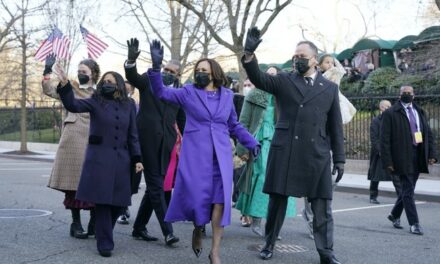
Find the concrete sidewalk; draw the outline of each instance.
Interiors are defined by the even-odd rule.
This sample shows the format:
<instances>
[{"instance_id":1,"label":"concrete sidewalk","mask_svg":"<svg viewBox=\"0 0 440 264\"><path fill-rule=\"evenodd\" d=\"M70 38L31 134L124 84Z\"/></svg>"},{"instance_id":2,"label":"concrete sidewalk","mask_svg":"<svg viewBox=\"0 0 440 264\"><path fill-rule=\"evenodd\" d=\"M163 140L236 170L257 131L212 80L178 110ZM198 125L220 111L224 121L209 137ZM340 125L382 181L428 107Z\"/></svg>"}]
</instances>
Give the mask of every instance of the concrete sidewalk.
<instances>
[{"instance_id":1,"label":"concrete sidewalk","mask_svg":"<svg viewBox=\"0 0 440 264\"><path fill-rule=\"evenodd\" d=\"M54 161L57 145L58 144L30 143L28 145L28 150L34 153L25 155L17 154L10 154L10 152L15 152L19 147L19 142L8 142L0 141L0 156L13 159L19 159L34 160L50 162ZM360 171L355 169L354 173L349 170L350 166L346 166L347 168L343 178L338 184L336 191L365 194L369 194L370 181L367 180L367 171L360 173ZM421 178L417 181L417 185L415 191L417 201L418 200L423 200L427 201L440 202L440 177L433 177L428 179ZM395 191L391 182L380 182L379 186L380 196L395 196ZM349 159L346 163L350 163Z\"/></svg>"}]
</instances>

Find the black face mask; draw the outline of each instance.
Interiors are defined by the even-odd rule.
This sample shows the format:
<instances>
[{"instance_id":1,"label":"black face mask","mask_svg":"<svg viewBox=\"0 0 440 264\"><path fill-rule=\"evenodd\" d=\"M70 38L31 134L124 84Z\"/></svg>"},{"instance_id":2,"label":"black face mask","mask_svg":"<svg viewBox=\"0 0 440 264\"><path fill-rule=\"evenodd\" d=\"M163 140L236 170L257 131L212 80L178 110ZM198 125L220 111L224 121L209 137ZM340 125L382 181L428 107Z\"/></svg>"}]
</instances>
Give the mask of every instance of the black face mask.
<instances>
[{"instance_id":1,"label":"black face mask","mask_svg":"<svg viewBox=\"0 0 440 264\"><path fill-rule=\"evenodd\" d=\"M101 87L101 95L108 98L112 98L116 90L116 86L115 84L107 83L103 83Z\"/></svg>"},{"instance_id":2,"label":"black face mask","mask_svg":"<svg viewBox=\"0 0 440 264\"><path fill-rule=\"evenodd\" d=\"M413 95L407 93L403 93L400 97L400 100L404 103L409 104L407 103L412 103L413 99Z\"/></svg>"},{"instance_id":3,"label":"black face mask","mask_svg":"<svg viewBox=\"0 0 440 264\"><path fill-rule=\"evenodd\" d=\"M203 72L197 72L195 75L195 83L198 88L202 89L206 87L211 81L209 77L209 73Z\"/></svg>"},{"instance_id":4,"label":"black face mask","mask_svg":"<svg viewBox=\"0 0 440 264\"><path fill-rule=\"evenodd\" d=\"M310 68L308 64L309 64L309 59L303 58L295 58L294 61L294 65L296 70L300 75L304 75Z\"/></svg>"},{"instance_id":5,"label":"black face mask","mask_svg":"<svg viewBox=\"0 0 440 264\"><path fill-rule=\"evenodd\" d=\"M162 72L162 80L164 85L168 86L174 84L177 79L175 75L167 72Z\"/></svg>"},{"instance_id":6,"label":"black face mask","mask_svg":"<svg viewBox=\"0 0 440 264\"><path fill-rule=\"evenodd\" d=\"M88 75L82 74L78 74L78 78L79 82L81 85L85 84L89 82L90 78Z\"/></svg>"}]
</instances>

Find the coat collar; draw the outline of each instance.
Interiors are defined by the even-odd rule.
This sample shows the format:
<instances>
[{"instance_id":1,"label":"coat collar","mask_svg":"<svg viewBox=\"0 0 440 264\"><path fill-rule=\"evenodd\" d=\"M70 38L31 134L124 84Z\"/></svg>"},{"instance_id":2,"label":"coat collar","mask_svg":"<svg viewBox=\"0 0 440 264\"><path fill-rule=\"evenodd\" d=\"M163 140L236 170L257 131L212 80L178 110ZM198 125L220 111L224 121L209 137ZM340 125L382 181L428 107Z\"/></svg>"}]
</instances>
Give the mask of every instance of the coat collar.
<instances>
[{"instance_id":1,"label":"coat collar","mask_svg":"<svg viewBox=\"0 0 440 264\"><path fill-rule=\"evenodd\" d=\"M321 73L317 72L317 74L314 83L311 87L307 85L303 76L297 74L293 74L289 79L295 86L299 91L303 97L300 101L304 103L310 100L316 96L324 91L326 86L324 82L325 80Z\"/></svg>"}]
</instances>

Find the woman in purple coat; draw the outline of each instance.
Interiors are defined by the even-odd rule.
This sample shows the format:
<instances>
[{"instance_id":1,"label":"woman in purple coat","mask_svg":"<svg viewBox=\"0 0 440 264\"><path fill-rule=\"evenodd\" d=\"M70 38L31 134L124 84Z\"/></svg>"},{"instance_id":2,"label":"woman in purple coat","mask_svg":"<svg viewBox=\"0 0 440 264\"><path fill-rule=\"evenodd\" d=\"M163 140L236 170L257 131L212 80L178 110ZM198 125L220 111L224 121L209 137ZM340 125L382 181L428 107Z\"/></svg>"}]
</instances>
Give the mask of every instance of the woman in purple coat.
<instances>
[{"instance_id":1,"label":"woman in purple coat","mask_svg":"<svg viewBox=\"0 0 440 264\"><path fill-rule=\"evenodd\" d=\"M180 105L187 115L175 185L172 199L166 214L165 221L173 222L186 220L195 222L192 241L192 247L197 257L201 255L202 247L201 237L202 233L201 227L211 221L213 234L211 251L209 257L212 263L220 263L219 247L224 226L230 225L231 211L231 200L233 165L233 156L230 135L235 136L241 144L249 149L253 154L258 154L259 150L258 142L249 133L237 120L233 102L233 91L223 87L227 80L223 71L218 63L211 59L201 59L195 65L194 84L185 85L180 89L170 89L163 86L160 69L163 57L163 48L158 40L154 40L150 47L153 66L148 72L153 92L158 98Z\"/></svg>"},{"instance_id":2,"label":"woman in purple coat","mask_svg":"<svg viewBox=\"0 0 440 264\"><path fill-rule=\"evenodd\" d=\"M57 90L66 109L73 113L90 112L90 124L88 144L85 159L77 192L76 199L86 202L90 202L96 204L95 215L95 234L97 241L97 248L101 256L109 257L114 247L113 236L113 229L117 219L125 207L131 205L131 193L130 166L134 166L137 172L144 170L141 161L140 150L135 119L136 115L134 102L128 98L125 89L125 84L122 76L115 72L108 72L104 74L97 86L97 91L88 99L75 99L70 82L61 67L57 65L57 73L61 81Z\"/></svg>"}]
</instances>

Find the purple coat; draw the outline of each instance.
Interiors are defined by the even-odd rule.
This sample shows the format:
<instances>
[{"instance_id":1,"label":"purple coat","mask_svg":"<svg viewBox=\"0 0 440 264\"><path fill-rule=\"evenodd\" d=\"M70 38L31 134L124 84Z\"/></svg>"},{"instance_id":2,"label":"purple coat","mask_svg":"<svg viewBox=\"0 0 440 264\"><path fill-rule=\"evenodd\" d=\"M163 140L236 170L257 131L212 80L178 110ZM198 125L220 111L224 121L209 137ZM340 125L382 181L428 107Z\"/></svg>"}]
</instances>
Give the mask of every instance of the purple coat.
<instances>
[{"instance_id":1,"label":"purple coat","mask_svg":"<svg viewBox=\"0 0 440 264\"><path fill-rule=\"evenodd\" d=\"M171 202L164 221L171 222L188 220L194 221L197 226L209 223L211 219L213 179L213 166L214 150L217 157L222 178L224 194L224 210L221 225L225 226L230 224L231 212L231 199L233 168L233 156L230 135L235 136L241 144L251 150L259 144L246 129L238 122L233 103L233 92L226 88L220 87L220 101L218 109L215 113L211 113L208 107L207 96L205 91L198 89L192 84L184 86L180 89L172 89L164 87L162 81L160 73L150 69L148 73L153 93L161 99L180 105L186 114L186 121L174 190Z\"/></svg>"},{"instance_id":2,"label":"purple coat","mask_svg":"<svg viewBox=\"0 0 440 264\"><path fill-rule=\"evenodd\" d=\"M126 103L121 103L114 100L101 99L95 96L87 99L75 99L72 90L71 84L69 83L64 87L59 87L57 90L66 109L71 112L75 113L90 112L89 142L86 151L86 155L76 196L76 199L97 204L104 204L118 206L127 206L131 204L130 167L141 160L136 124L136 111L134 102L131 100Z\"/></svg>"}]
</instances>

